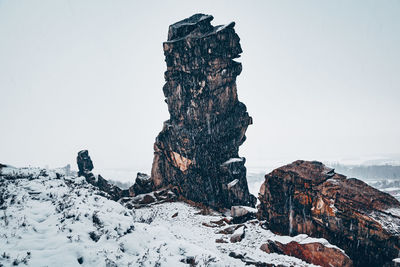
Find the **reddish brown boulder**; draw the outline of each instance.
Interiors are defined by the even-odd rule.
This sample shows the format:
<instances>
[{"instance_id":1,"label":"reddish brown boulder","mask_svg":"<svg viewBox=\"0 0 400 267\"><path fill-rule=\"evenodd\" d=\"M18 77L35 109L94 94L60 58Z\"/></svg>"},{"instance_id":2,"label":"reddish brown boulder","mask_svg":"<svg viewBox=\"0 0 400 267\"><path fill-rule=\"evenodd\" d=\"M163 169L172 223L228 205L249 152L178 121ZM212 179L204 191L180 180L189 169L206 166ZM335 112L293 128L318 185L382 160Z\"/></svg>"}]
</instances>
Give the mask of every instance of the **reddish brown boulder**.
<instances>
[{"instance_id":1,"label":"reddish brown boulder","mask_svg":"<svg viewBox=\"0 0 400 267\"><path fill-rule=\"evenodd\" d=\"M297 161L273 171L265 176L265 181L261 187L259 197L260 201L258 217L265 219L269 228L274 232L291 236L303 233L313 237L321 237L326 239L331 243L345 250L346 254L353 260L355 266L381 266L390 262L399 255L400 239L400 203L393 197L369 186L362 181L352 178L348 179L342 175L335 173L333 169L327 167L319 162Z\"/></svg>"},{"instance_id":2,"label":"reddish brown boulder","mask_svg":"<svg viewBox=\"0 0 400 267\"><path fill-rule=\"evenodd\" d=\"M327 247L320 243L316 242L303 244L293 241L287 244L283 244L277 241L271 241L267 243L262 245L260 249L268 253L275 253L282 254L295 257L305 261L305 262L317 265L324 267L349 267L353 266L351 259L344 253L340 250L336 248L332 247Z\"/></svg>"}]
</instances>

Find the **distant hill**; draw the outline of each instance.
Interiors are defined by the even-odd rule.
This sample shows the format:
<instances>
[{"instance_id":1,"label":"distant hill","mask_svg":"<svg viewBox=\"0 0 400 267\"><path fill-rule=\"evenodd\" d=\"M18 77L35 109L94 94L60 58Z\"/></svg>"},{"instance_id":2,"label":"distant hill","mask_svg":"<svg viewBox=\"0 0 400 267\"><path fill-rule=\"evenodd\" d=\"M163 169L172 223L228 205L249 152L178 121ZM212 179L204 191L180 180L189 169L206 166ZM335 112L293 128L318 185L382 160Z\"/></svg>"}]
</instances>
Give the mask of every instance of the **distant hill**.
<instances>
[{"instance_id":1,"label":"distant hill","mask_svg":"<svg viewBox=\"0 0 400 267\"><path fill-rule=\"evenodd\" d=\"M330 164L330 167L334 168L337 173L343 174L349 177L353 177L361 179L400 179L400 166L390 165L368 165L370 166L362 165L350 165L334 164Z\"/></svg>"}]
</instances>

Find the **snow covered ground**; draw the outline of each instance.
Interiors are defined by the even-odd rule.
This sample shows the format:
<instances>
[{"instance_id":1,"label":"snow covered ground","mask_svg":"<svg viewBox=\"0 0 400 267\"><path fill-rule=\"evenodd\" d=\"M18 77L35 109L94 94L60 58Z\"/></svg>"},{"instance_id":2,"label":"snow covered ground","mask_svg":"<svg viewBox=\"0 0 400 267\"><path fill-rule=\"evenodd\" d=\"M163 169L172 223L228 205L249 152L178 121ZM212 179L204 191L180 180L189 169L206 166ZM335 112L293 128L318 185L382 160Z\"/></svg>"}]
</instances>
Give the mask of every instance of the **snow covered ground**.
<instances>
[{"instance_id":1,"label":"snow covered ground","mask_svg":"<svg viewBox=\"0 0 400 267\"><path fill-rule=\"evenodd\" d=\"M3 168L0 177L0 266L20 265L37 266L184 266L194 262L201 266L245 266L243 260L232 257L232 253L243 255L245 260L249 261L279 264L283 266L313 266L295 258L276 254L267 254L258 248L269 240L277 240L284 243L294 240L304 242L319 241L328 244L326 240L318 240L302 235L293 238L278 236L267 230L262 229L258 224L246 223L245 236L241 242L230 243L231 234L218 234L219 231L227 227L214 225L210 227L203 225L223 218L223 214L201 215L198 209L181 202L159 204L136 210L129 210L118 203L99 195L99 191L88 183L81 177L64 177L61 169L57 171L28 168L23 169ZM234 235L245 228L241 227L232 234ZM217 239L227 243L215 243Z\"/></svg>"}]
</instances>

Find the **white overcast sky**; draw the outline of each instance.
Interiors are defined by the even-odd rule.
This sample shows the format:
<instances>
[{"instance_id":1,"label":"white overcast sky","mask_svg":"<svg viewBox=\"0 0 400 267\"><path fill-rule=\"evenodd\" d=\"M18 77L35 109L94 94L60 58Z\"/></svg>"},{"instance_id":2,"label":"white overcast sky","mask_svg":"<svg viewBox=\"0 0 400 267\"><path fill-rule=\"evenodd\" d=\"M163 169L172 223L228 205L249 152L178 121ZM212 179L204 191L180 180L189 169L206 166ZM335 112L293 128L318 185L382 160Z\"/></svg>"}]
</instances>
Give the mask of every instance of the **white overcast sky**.
<instances>
[{"instance_id":1,"label":"white overcast sky","mask_svg":"<svg viewBox=\"0 0 400 267\"><path fill-rule=\"evenodd\" d=\"M76 154L80 149L88 149L97 168L123 168L149 172L153 155L153 143L165 120L169 117L162 90L165 67L162 43L167 38L168 25L199 12L214 15L214 25L236 21L236 30L241 38L243 72L237 79L239 99L246 104L255 123L247 131L248 139L241 148L241 156L247 157L247 165L261 167L272 161L288 162L297 159L335 160L400 154L400 1L232 1L102 1L62 0L58 1L0 0L0 162L20 166L62 166L68 163L75 164Z\"/></svg>"}]
</instances>

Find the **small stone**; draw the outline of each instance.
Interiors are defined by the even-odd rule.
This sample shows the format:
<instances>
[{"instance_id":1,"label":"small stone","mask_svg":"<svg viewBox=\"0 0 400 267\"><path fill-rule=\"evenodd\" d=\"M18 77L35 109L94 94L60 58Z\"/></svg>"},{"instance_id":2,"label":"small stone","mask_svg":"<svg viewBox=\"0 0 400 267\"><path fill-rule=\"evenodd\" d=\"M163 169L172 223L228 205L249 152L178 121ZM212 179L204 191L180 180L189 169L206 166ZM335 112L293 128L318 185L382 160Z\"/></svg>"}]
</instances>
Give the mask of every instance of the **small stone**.
<instances>
[{"instance_id":1,"label":"small stone","mask_svg":"<svg viewBox=\"0 0 400 267\"><path fill-rule=\"evenodd\" d=\"M83 264L83 260L84 262L83 257L79 257L77 260L79 264Z\"/></svg>"}]
</instances>

